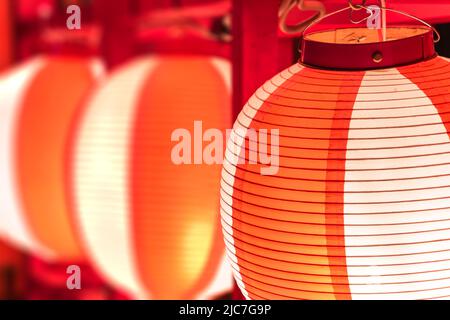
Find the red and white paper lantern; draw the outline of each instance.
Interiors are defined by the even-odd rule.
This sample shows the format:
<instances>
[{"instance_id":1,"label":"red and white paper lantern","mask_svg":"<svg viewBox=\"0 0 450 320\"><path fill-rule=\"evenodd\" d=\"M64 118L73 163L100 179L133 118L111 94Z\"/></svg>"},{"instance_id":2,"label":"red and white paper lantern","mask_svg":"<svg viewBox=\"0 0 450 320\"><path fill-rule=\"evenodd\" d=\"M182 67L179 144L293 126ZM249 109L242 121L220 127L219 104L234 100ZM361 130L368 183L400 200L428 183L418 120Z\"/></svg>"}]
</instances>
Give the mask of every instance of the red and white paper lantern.
<instances>
[{"instance_id":1,"label":"red and white paper lantern","mask_svg":"<svg viewBox=\"0 0 450 320\"><path fill-rule=\"evenodd\" d=\"M220 166L203 164L177 165L171 161L171 150L175 144L170 137L176 129L193 129L194 121L202 120L204 128L226 129L231 124L230 65L225 60L203 56L169 55L138 58L114 72L93 96L79 120L73 143L72 175L73 199L81 235L88 253L94 265L111 283L128 292L135 298L178 299L214 298L231 290L232 284L231 270L226 262L219 217L219 196Z\"/></svg>"},{"instance_id":2,"label":"red and white paper lantern","mask_svg":"<svg viewBox=\"0 0 450 320\"><path fill-rule=\"evenodd\" d=\"M75 235L75 228L68 206L68 196L66 189L67 146L70 139L74 117L103 72L103 68L100 60L70 57L46 57L42 56L31 60L1 75L0 80L0 236L41 257L52 259L72 260L80 258L82 254Z\"/></svg>"},{"instance_id":3,"label":"red and white paper lantern","mask_svg":"<svg viewBox=\"0 0 450 320\"><path fill-rule=\"evenodd\" d=\"M360 29L326 31L307 35L303 41L301 61L266 82L245 105L235 124L228 146L222 175L221 202L223 230L228 253L241 291L249 299L426 299L450 297L450 72L450 61L435 55L432 31L426 28L407 28L388 28L388 42L378 42L376 32ZM251 129L279 129L279 169L274 175L260 175L266 164L249 164L247 132ZM360 43L348 36L361 34Z\"/></svg>"}]
</instances>

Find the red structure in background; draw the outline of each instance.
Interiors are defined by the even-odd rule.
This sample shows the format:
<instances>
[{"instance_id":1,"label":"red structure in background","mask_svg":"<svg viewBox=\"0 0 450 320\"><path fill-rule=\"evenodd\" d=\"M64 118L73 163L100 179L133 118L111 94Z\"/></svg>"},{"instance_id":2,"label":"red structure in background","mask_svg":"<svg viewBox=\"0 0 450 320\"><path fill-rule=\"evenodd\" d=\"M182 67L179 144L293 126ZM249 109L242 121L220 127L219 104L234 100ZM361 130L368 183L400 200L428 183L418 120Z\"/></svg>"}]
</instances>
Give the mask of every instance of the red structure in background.
<instances>
[{"instance_id":1,"label":"red structure in background","mask_svg":"<svg viewBox=\"0 0 450 320\"><path fill-rule=\"evenodd\" d=\"M126 295L120 293L106 284L89 265L78 265L81 272L81 290L74 289L72 290L68 289L67 282L70 275L67 271L69 264L65 263L48 263L36 257L28 257L27 262L27 286L26 299L33 300L117 300L129 299Z\"/></svg>"},{"instance_id":2,"label":"red structure in background","mask_svg":"<svg viewBox=\"0 0 450 320\"><path fill-rule=\"evenodd\" d=\"M13 38L14 34L13 31L13 27L12 8L9 1L2 0L0 3L0 36L0 71L7 67L12 63L13 57Z\"/></svg>"},{"instance_id":3,"label":"red structure in background","mask_svg":"<svg viewBox=\"0 0 450 320\"><path fill-rule=\"evenodd\" d=\"M25 273L25 256L19 251L0 241L0 299L14 299L22 296L25 288L25 281L24 277ZM14 59L14 48L13 39L14 35L13 28L13 22L12 7L10 2L5 0L0 0L0 72L1 72L11 65Z\"/></svg>"},{"instance_id":4,"label":"red structure in background","mask_svg":"<svg viewBox=\"0 0 450 320\"><path fill-rule=\"evenodd\" d=\"M144 13L138 20L136 34L137 53L178 54L198 54L215 56L225 58L229 60L231 57L231 48L229 19L228 19L231 9L231 3L227 0L221 0L210 4L190 6L185 8L165 9Z\"/></svg>"},{"instance_id":5,"label":"red structure in background","mask_svg":"<svg viewBox=\"0 0 450 320\"><path fill-rule=\"evenodd\" d=\"M13 299L22 297L25 290L25 257L22 253L2 242L0 242L0 299Z\"/></svg>"}]
</instances>

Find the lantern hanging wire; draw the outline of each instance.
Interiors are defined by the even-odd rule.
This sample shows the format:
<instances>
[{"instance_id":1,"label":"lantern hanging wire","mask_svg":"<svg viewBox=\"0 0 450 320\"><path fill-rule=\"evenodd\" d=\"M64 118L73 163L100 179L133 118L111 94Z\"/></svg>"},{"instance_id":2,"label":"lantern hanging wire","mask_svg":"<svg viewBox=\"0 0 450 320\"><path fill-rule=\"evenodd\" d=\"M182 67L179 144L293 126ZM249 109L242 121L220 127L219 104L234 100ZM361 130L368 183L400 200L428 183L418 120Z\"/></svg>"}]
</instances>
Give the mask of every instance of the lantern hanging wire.
<instances>
[{"instance_id":1,"label":"lantern hanging wire","mask_svg":"<svg viewBox=\"0 0 450 320\"><path fill-rule=\"evenodd\" d=\"M343 12L350 10L350 21L355 24L358 24L366 21L373 16L373 12L370 7L366 6L366 0L365 0L360 4L356 5L350 0L349 1L349 6L335 11L325 15L314 21L304 28L303 32L303 36L314 26L318 24L324 20L328 18ZM382 6L380 9L385 12L391 12L399 14L417 21L432 29L435 35L434 42L437 43L440 41L441 37L437 29L427 22L422 19L418 17L403 11L390 8ZM370 14L366 17L358 21L353 20L352 14L356 11L362 10L363 9L367 10ZM387 19L382 19L385 21Z\"/></svg>"}]
</instances>

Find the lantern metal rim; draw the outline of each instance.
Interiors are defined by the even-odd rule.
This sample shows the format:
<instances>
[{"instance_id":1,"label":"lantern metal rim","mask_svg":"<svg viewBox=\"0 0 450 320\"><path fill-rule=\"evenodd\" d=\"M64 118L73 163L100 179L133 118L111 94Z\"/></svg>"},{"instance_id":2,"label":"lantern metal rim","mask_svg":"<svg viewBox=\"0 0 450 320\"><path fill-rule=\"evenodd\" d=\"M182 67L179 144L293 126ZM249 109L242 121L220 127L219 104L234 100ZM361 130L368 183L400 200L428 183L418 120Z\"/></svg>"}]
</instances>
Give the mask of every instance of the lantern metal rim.
<instances>
[{"instance_id":1,"label":"lantern metal rim","mask_svg":"<svg viewBox=\"0 0 450 320\"><path fill-rule=\"evenodd\" d=\"M390 26L387 30L404 29L419 29L423 32L408 37L392 39L384 42L375 41L365 42L351 42L347 43L341 42L323 41L317 40L317 35L332 32L350 32L361 28L350 27L346 28L337 28L333 30L323 30L308 34L302 39L301 50L301 55L299 63L308 67L320 69L355 71L392 68L399 67L433 59L437 56L434 45L434 35L433 30L427 27L413 25L415 26Z\"/></svg>"}]
</instances>

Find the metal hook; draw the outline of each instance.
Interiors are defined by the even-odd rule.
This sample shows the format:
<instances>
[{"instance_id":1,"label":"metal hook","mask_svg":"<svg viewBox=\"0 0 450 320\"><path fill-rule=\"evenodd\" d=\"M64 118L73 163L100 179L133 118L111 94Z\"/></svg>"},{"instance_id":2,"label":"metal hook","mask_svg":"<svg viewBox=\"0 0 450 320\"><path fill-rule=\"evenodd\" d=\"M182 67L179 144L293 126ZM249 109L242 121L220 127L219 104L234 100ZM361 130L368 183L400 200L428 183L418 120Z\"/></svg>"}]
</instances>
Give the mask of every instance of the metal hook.
<instances>
[{"instance_id":1,"label":"metal hook","mask_svg":"<svg viewBox=\"0 0 450 320\"><path fill-rule=\"evenodd\" d=\"M367 10L369 14L370 15L366 17L361 19L362 20L356 20L356 22L353 18L353 11L354 13L353 9L350 13L350 19L351 23L355 24L359 24L363 22L368 20L374 16L374 12L370 10Z\"/></svg>"},{"instance_id":2,"label":"metal hook","mask_svg":"<svg viewBox=\"0 0 450 320\"><path fill-rule=\"evenodd\" d=\"M309 29L322 21L327 18L338 14L345 11L349 10L353 13L353 7L357 7L356 11L363 9L365 9L369 11L367 6L363 5L357 5L353 4L351 0L349 0L349 6L338 10L328 14L314 21L304 29L303 34L304 36ZM399 14L408 17L421 23L430 28L435 34L434 41L436 43L440 41L441 37L439 33L436 28L422 19L415 16L399 10L383 7L380 8L380 9ZM364 21L370 17L370 16L360 21ZM364 4L367 1L363 1Z\"/></svg>"},{"instance_id":3,"label":"metal hook","mask_svg":"<svg viewBox=\"0 0 450 320\"><path fill-rule=\"evenodd\" d=\"M440 33L438 32L436 28L422 19L410 14L403 11L398 10L384 7L380 7L380 9L399 14L407 17L417 21L432 29L433 32L435 36L434 39L434 43L438 43L441 39ZM362 7L369 11L370 11L370 7ZM372 16L372 12L371 15L367 18L362 20L361 22L364 21Z\"/></svg>"},{"instance_id":4,"label":"metal hook","mask_svg":"<svg viewBox=\"0 0 450 320\"><path fill-rule=\"evenodd\" d=\"M362 3L361 4L355 5L352 0L348 0L349 7L352 9L352 13L354 11L358 11L362 9L363 9L363 8L366 4L367 0L362 0Z\"/></svg>"},{"instance_id":5,"label":"metal hook","mask_svg":"<svg viewBox=\"0 0 450 320\"><path fill-rule=\"evenodd\" d=\"M348 0L348 3L351 10L349 14L349 20L354 24L359 24L365 21L366 21L372 17L374 13L370 10L366 10L370 12L370 15L360 20L354 20L353 15L355 11L359 11L365 8L367 0L363 0L361 4L354 4L352 0Z\"/></svg>"},{"instance_id":6,"label":"metal hook","mask_svg":"<svg viewBox=\"0 0 450 320\"><path fill-rule=\"evenodd\" d=\"M279 26L282 31L287 34L298 34L304 31L306 27L316 20L319 19L325 15L325 8L321 2L315 0L311 0L307 3L303 0L283 0L281 4L279 12L280 20ZM288 25L286 21L289 14L295 7L301 10L312 10L316 12L312 17L293 26Z\"/></svg>"}]
</instances>

